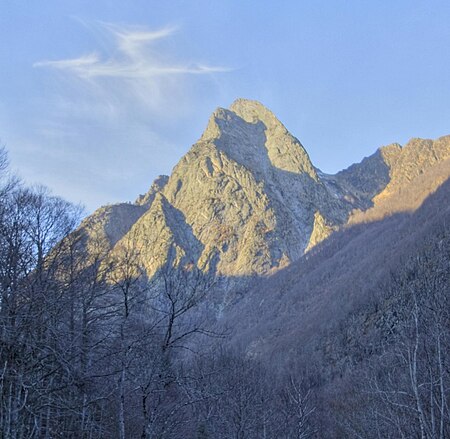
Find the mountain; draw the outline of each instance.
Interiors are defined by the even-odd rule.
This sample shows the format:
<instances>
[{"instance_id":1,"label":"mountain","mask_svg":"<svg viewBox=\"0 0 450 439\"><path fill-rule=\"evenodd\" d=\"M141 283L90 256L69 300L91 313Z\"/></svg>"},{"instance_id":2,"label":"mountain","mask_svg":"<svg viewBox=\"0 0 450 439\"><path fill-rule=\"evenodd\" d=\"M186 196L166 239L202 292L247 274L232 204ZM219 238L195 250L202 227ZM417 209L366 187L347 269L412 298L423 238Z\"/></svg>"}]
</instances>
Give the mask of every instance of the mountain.
<instances>
[{"instance_id":1,"label":"mountain","mask_svg":"<svg viewBox=\"0 0 450 439\"><path fill-rule=\"evenodd\" d=\"M403 147L393 143L335 175L325 174L312 164L303 145L261 103L239 99L229 108L214 111L201 138L178 163L170 176L160 176L135 202L104 206L85 219L74 232L78 209L44 191L7 183L0 187L0 356L2 360L0 437L216 438L441 438L450 437L450 194L450 135L436 140L413 139Z\"/></svg>"},{"instance_id":2,"label":"mountain","mask_svg":"<svg viewBox=\"0 0 450 439\"><path fill-rule=\"evenodd\" d=\"M351 206L348 202L337 200L320 179L305 150L298 140L292 136L270 111L257 102L238 100L228 110L219 109L214 112L202 137L180 161L152 201L148 203L148 210L132 227L129 234L147 242L145 258L147 271L150 275L167 262L194 264L203 270L226 276L244 276L267 273L300 257L309 245L322 239L331 228L345 221Z\"/></svg>"},{"instance_id":3,"label":"mountain","mask_svg":"<svg viewBox=\"0 0 450 439\"><path fill-rule=\"evenodd\" d=\"M296 261L335 231L347 223L353 224L369 220L377 211L386 213L415 207L448 176L448 160L450 153L450 136L435 140L412 139L403 149L398 143L381 148L368 158L334 175L326 175L313 165L304 147L266 107L255 101L238 99L228 109L218 108L211 116L204 133L175 167L171 175L158 177L145 195L140 196L134 204L121 204L100 209L83 223L82 228L89 236L95 230L106 237L105 244L113 253L123 245L131 245L139 250L142 263L149 278L165 265L195 266L204 272L218 277L239 279L270 274ZM394 205L389 201L398 193L407 190L427 169L438 169L440 174L425 187L421 185L421 196Z\"/></svg>"}]
</instances>

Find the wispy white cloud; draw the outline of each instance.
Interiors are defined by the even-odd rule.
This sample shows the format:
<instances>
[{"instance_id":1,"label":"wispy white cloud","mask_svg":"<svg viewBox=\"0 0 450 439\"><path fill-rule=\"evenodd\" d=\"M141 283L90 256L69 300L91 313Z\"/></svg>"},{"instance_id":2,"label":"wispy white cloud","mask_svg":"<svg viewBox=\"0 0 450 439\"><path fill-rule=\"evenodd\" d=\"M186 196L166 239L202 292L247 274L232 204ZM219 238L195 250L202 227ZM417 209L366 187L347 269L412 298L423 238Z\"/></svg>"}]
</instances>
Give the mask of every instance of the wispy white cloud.
<instances>
[{"instance_id":1,"label":"wispy white cloud","mask_svg":"<svg viewBox=\"0 0 450 439\"><path fill-rule=\"evenodd\" d=\"M138 118L162 119L181 115L186 112L192 98L190 94L194 86L194 77L203 79L205 85L213 83L215 74L228 72L232 69L203 62L197 62L174 55L173 46L164 44L174 38L179 29L173 26L168 26L155 30L140 26L121 25L102 22L87 22L76 19L99 38L93 51L75 58L55 60L41 60L35 63L33 67L50 69L61 74L57 77L63 82L63 87L58 88L62 92L58 99L64 111L76 112L78 117L85 107L88 111L84 114L92 119L96 112L99 117L119 118L133 114Z\"/></svg>"},{"instance_id":2,"label":"wispy white cloud","mask_svg":"<svg viewBox=\"0 0 450 439\"><path fill-rule=\"evenodd\" d=\"M151 31L140 27L127 27L104 23L99 25L113 37L117 56L108 58L103 58L95 52L71 59L51 61L47 60L36 62L33 67L49 67L70 72L83 79L107 77L114 78L149 78L157 76L192 74L204 74L231 71L227 68L196 63L171 63L162 61L154 49L156 42L169 37L178 29L174 27L166 27L155 31Z\"/></svg>"}]
</instances>

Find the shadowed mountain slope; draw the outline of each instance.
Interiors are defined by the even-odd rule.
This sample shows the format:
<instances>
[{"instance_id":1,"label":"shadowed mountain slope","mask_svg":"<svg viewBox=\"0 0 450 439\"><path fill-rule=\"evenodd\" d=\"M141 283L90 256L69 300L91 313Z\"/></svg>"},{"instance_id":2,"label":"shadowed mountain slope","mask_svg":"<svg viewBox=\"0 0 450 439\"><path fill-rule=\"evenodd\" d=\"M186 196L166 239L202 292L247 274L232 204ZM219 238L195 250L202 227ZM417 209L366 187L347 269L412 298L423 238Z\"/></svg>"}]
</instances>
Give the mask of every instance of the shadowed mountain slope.
<instances>
[{"instance_id":1,"label":"shadowed mountain slope","mask_svg":"<svg viewBox=\"0 0 450 439\"><path fill-rule=\"evenodd\" d=\"M294 357L311 364L312 358L323 370L322 376L339 373L357 359L367 356L372 342L380 343L381 339L372 334L377 330L388 331L388 326L392 321L392 311L387 303L383 305L383 295L393 274L402 270L408 258L417 254L421 254L430 243L448 240L448 225L450 221L450 180L447 180L425 199L418 210L411 212L395 213L387 217L383 211L383 219L348 226L343 230L334 234L309 253L289 267L268 278L257 281L236 306L231 306L224 313L223 321L234 328L235 339L231 343L246 346L251 355L276 356L280 363ZM430 184L436 178L433 171L420 178ZM408 202L400 192L392 202ZM355 316L360 314L370 315L365 322ZM375 206L374 217L378 216Z\"/></svg>"}]
</instances>

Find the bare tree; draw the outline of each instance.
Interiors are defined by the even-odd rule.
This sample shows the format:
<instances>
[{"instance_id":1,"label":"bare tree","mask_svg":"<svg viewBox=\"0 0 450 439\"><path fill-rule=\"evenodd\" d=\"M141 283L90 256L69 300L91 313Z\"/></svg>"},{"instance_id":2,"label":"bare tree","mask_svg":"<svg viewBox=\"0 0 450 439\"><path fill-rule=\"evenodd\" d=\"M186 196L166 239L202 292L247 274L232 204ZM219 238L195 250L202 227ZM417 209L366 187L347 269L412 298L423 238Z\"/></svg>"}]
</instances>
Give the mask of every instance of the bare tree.
<instances>
[{"instance_id":1,"label":"bare tree","mask_svg":"<svg viewBox=\"0 0 450 439\"><path fill-rule=\"evenodd\" d=\"M57 197L53 197L41 189L30 190L17 187L8 194L3 203L0 230L0 245L2 249L0 264L1 306L0 310L1 326L1 353L3 371L1 387L2 393L2 408L1 425L5 437L17 438L25 435L51 437L50 419L56 398L55 389L61 385L60 378L64 373L62 364L58 361L56 332L58 318L61 314L61 299L64 289L57 279L58 261L62 250L56 245L72 231L78 219L76 215L77 209Z\"/></svg>"}]
</instances>

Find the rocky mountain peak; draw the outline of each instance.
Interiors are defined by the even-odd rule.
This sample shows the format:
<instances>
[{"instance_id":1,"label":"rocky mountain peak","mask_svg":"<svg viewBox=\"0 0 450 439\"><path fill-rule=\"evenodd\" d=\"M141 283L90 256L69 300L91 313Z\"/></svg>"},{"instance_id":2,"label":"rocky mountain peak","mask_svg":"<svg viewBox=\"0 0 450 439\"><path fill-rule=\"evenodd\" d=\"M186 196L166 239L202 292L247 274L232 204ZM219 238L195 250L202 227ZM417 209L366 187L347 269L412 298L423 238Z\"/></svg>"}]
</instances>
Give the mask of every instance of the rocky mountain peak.
<instances>
[{"instance_id":1,"label":"rocky mountain peak","mask_svg":"<svg viewBox=\"0 0 450 439\"><path fill-rule=\"evenodd\" d=\"M259 102L255 100L246 99L242 98L238 98L230 105L230 110L243 119L249 123L254 123L258 121L262 121L267 127L272 127L276 125L281 125L281 123L276 117L272 111Z\"/></svg>"},{"instance_id":2,"label":"rocky mountain peak","mask_svg":"<svg viewBox=\"0 0 450 439\"><path fill-rule=\"evenodd\" d=\"M284 125L280 122L272 112L259 102L245 99L237 99L228 109L218 108L211 116L207 127L199 142L213 143L220 150L241 164L266 175L272 168L297 174L305 173L315 180L319 180L316 171L306 151L298 139L291 135Z\"/></svg>"}]
</instances>

